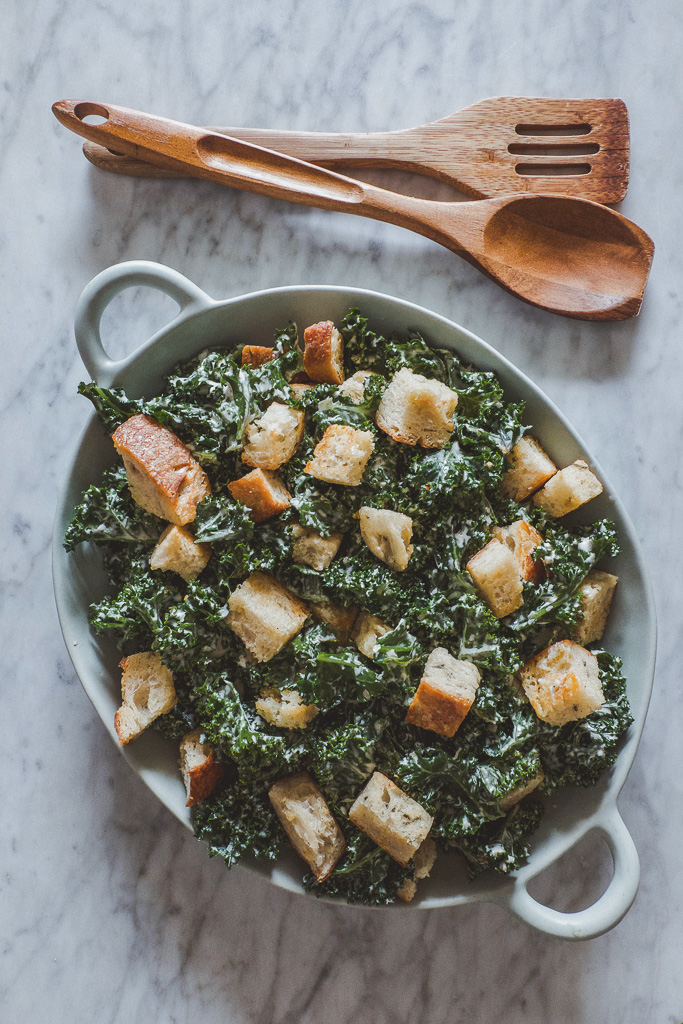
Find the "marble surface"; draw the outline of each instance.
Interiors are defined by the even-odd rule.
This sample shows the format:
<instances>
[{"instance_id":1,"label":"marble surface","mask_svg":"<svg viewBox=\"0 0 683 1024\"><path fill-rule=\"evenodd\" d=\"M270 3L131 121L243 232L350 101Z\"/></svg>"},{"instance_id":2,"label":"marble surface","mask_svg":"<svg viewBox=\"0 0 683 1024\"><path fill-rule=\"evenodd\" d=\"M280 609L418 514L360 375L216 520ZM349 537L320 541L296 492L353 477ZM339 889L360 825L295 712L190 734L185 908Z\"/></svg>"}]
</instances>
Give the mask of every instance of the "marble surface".
<instances>
[{"instance_id":1,"label":"marble surface","mask_svg":"<svg viewBox=\"0 0 683 1024\"><path fill-rule=\"evenodd\" d=\"M0 425L3 441L0 710L4 795L0 845L0 1017L34 1022L356 1022L451 1021L677 1023L683 1019L680 723L683 707L680 666L683 445L680 218L683 184L681 14L679 0L612 3L607 0L432 0L428 3L297 0L223 5L212 0L122 5L38 0L4 5L0 110L0 321L2 325ZM182 271L218 298L279 284L330 283L363 286L406 297L468 326L534 377L575 423L623 498L647 554L658 603L660 638L655 690L640 750L619 802L640 853L643 877L636 902L622 923L602 938L572 945L535 933L494 908L392 913L346 910L285 894L240 868L229 874L156 801L122 761L80 687L62 642L52 598L49 551L55 496L88 409L74 391L83 374L72 335L73 306L85 282L111 263L136 258L160 260ZM392 226L310 210L198 183L137 182L96 172L82 159L78 140L55 122L49 104L64 96L106 100L191 121L307 129L386 130L433 119L489 94L620 95L628 103L632 128L632 184L622 209L653 235L658 248L642 314L629 324L593 325L561 319L521 305L440 247ZM541 894L565 909L587 905L610 875L602 846L588 841L539 884ZM118 299L106 316L105 333L112 354L126 352L170 318L171 301L135 290ZM373 180L412 190L408 176L373 172ZM418 193L448 199L450 190L422 180Z\"/></svg>"}]
</instances>

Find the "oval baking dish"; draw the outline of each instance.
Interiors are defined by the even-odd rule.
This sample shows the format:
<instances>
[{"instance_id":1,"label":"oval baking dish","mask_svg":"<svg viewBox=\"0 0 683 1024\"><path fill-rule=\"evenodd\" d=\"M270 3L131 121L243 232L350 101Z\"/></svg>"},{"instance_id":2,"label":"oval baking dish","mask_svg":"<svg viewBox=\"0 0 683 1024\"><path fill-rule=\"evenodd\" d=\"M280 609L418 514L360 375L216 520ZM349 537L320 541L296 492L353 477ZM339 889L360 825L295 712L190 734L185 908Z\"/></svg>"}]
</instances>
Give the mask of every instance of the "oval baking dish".
<instances>
[{"instance_id":1,"label":"oval baking dish","mask_svg":"<svg viewBox=\"0 0 683 1024\"><path fill-rule=\"evenodd\" d=\"M474 335L446 319L409 302L361 289L321 286L276 288L217 302L177 272L156 263L132 262L113 266L96 277L83 291L76 314L76 337L80 353L91 377L103 386L123 386L131 396L151 395L161 389L164 376L179 362L207 348L234 343L270 344L275 330L290 319L309 324L324 318L337 322L352 306L359 306L375 328L385 333L419 330L434 346L453 349L468 363L497 374L509 398L526 401L526 418L552 458L563 466L582 456L594 465L606 489L591 505L589 517L604 516L615 520L622 550L615 563L620 581L605 644L623 660L633 721L615 764L593 788L564 790L554 797L532 842L529 862L512 877L481 877L470 883L456 858L443 857L413 904L426 909L477 902L496 903L543 932L567 938L590 938L612 928L629 909L638 887L639 867L635 846L618 813L616 800L633 760L646 715L654 669L656 638L655 611L647 574L632 525L602 473L562 414L524 374ZM57 509L53 547L53 574L58 613L67 648L85 690L114 740L114 714L120 702L118 654L113 644L92 634L88 622L88 606L103 595L105 582L97 553L87 548L68 555L62 545L64 532L82 492L114 459L114 449L93 413L76 449ZM575 913L563 913L539 904L527 891L528 882L594 829L604 836L614 857L614 875L604 894L592 906ZM160 290L177 301L180 308L174 321L122 361L110 360L102 345L99 328L103 311L119 291L142 284ZM190 829L175 745L150 730L134 745L121 750L126 759L163 803ZM275 865L254 861L245 863L283 888L302 893L294 854L281 857Z\"/></svg>"}]
</instances>

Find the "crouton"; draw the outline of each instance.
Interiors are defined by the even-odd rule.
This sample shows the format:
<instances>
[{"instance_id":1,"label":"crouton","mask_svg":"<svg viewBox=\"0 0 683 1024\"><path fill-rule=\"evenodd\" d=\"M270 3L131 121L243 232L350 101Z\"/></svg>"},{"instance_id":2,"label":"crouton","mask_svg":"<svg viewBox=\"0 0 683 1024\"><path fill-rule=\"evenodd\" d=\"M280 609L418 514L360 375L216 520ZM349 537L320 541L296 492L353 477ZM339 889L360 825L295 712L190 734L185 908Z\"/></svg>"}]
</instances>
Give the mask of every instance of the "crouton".
<instances>
[{"instance_id":1,"label":"crouton","mask_svg":"<svg viewBox=\"0 0 683 1024\"><path fill-rule=\"evenodd\" d=\"M342 336L331 321L323 321L306 328L304 332L304 353L303 358L304 368L311 380L320 383L341 384L344 379L344 344Z\"/></svg>"},{"instance_id":2,"label":"crouton","mask_svg":"<svg viewBox=\"0 0 683 1024\"><path fill-rule=\"evenodd\" d=\"M359 520L361 536L369 549L374 555L394 570L401 571L406 570L413 551L413 546L410 542L412 537L413 521L409 516L389 509L378 509L364 506L359 509Z\"/></svg>"},{"instance_id":3,"label":"crouton","mask_svg":"<svg viewBox=\"0 0 683 1024\"><path fill-rule=\"evenodd\" d=\"M430 831L434 819L423 807L409 796L382 773L375 771L349 810L349 819L391 857L404 867L412 859Z\"/></svg>"},{"instance_id":4,"label":"crouton","mask_svg":"<svg viewBox=\"0 0 683 1024\"><path fill-rule=\"evenodd\" d=\"M519 520L505 527L496 527L493 532L495 537L510 548L515 558L520 576L527 581L538 583L542 581L544 574L544 567L542 561L534 559L533 551L544 541L542 535L532 526L524 520Z\"/></svg>"},{"instance_id":5,"label":"crouton","mask_svg":"<svg viewBox=\"0 0 683 1024\"><path fill-rule=\"evenodd\" d=\"M272 360L275 356L274 349L270 347L249 345L245 345L242 351L241 360L242 367L246 367L257 368Z\"/></svg>"},{"instance_id":6,"label":"crouton","mask_svg":"<svg viewBox=\"0 0 683 1024\"><path fill-rule=\"evenodd\" d=\"M120 425L113 434L113 441L117 451L122 457L132 497L142 508L176 525L186 525L194 520L198 503L212 492L208 478L189 450L174 433L145 414L137 414Z\"/></svg>"},{"instance_id":7,"label":"crouton","mask_svg":"<svg viewBox=\"0 0 683 1024\"><path fill-rule=\"evenodd\" d=\"M305 860L318 882L324 881L333 870L346 845L342 831L332 815L322 794L309 774L303 771L277 781L270 789L268 795L275 812L296 852Z\"/></svg>"},{"instance_id":8,"label":"crouton","mask_svg":"<svg viewBox=\"0 0 683 1024\"><path fill-rule=\"evenodd\" d=\"M603 490L602 484L584 461L579 460L556 473L532 498L534 505L544 508L547 513L554 518L562 517L599 495Z\"/></svg>"},{"instance_id":9,"label":"crouton","mask_svg":"<svg viewBox=\"0 0 683 1024\"><path fill-rule=\"evenodd\" d=\"M294 382L293 380L290 385L292 391L295 399L300 400L304 396L305 392L313 386L311 383Z\"/></svg>"},{"instance_id":10,"label":"crouton","mask_svg":"<svg viewBox=\"0 0 683 1024\"><path fill-rule=\"evenodd\" d=\"M596 570L591 570L579 588L581 596L581 618L574 628L573 635L575 642L583 646L600 639L604 633L618 579L617 577L609 573Z\"/></svg>"},{"instance_id":11,"label":"crouton","mask_svg":"<svg viewBox=\"0 0 683 1024\"><path fill-rule=\"evenodd\" d=\"M261 417L250 422L246 425L244 448L241 459L247 465L266 470L276 470L293 456L303 437L305 413L279 402L272 402Z\"/></svg>"},{"instance_id":12,"label":"crouton","mask_svg":"<svg viewBox=\"0 0 683 1024\"><path fill-rule=\"evenodd\" d=\"M343 534L339 532L332 532L329 537L324 537L315 530L305 528L296 522L292 527L292 533L294 541L292 551L292 558L294 562L306 564L315 570L320 572L329 567L337 552L343 538Z\"/></svg>"},{"instance_id":13,"label":"crouton","mask_svg":"<svg viewBox=\"0 0 683 1024\"><path fill-rule=\"evenodd\" d=\"M376 425L397 442L429 448L441 448L448 442L454 428L453 416L458 400L457 394L443 383L429 379L404 367L395 374L383 395L376 414Z\"/></svg>"},{"instance_id":14,"label":"crouton","mask_svg":"<svg viewBox=\"0 0 683 1024\"><path fill-rule=\"evenodd\" d=\"M187 795L186 806L191 806L202 801L208 797L223 776L224 766L217 762L215 753L209 744L201 742L202 728L198 728L184 735L180 743L180 768Z\"/></svg>"},{"instance_id":15,"label":"crouton","mask_svg":"<svg viewBox=\"0 0 683 1024\"><path fill-rule=\"evenodd\" d=\"M597 659L592 653L572 641L564 640L553 644L530 659L520 671L520 680L525 693L538 717L551 725L559 726L585 717L603 705L604 700Z\"/></svg>"},{"instance_id":16,"label":"crouton","mask_svg":"<svg viewBox=\"0 0 683 1024\"><path fill-rule=\"evenodd\" d=\"M437 850L434 841L428 836L418 849L413 859L413 876L404 879L395 896L405 902L411 902L416 893L418 881L429 876L436 859Z\"/></svg>"},{"instance_id":17,"label":"crouton","mask_svg":"<svg viewBox=\"0 0 683 1024\"><path fill-rule=\"evenodd\" d=\"M406 722L449 738L455 734L473 704L480 681L479 671L472 662L456 659L444 648L433 649L428 658L419 685L406 714Z\"/></svg>"},{"instance_id":18,"label":"crouton","mask_svg":"<svg viewBox=\"0 0 683 1024\"><path fill-rule=\"evenodd\" d=\"M279 728L292 729L304 729L317 714L317 707L313 704L308 705L303 702L299 693L296 689L287 689L267 688L255 702L256 711L266 722Z\"/></svg>"},{"instance_id":19,"label":"crouton","mask_svg":"<svg viewBox=\"0 0 683 1024\"><path fill-rule=\"evenodd\" d=\"M371 432L363 431L344 425L332 425L327 427L321 439L315 447L312 460L308 462L304 468L305 472L322 481L349 486L357 486L361 484L364 470L374 449L374 439Z\"/></svg>"},{"instance_id":20,"label":"crouton","mask_svg":"<svg viewBox=\"0 0 683 1024\"><path fill-rule=\"evenodd\" d=\"M235 632L258 662L267 662L279 652L301 629L309 614L306 604L270 575L258 571L253 573L233 591L228 601L229 613L226 619L227 625Z\"/></svg>"},{"instance_id":21,"label":"crouton","mask_svg":"<svg viewBox=\"0 0 683 1024\"><path fill-rule=\"evenodd\" d=\"M510 614L519 608L523 602L523 584L515 554L507 544L494 537L467 562L466 568L482 598L496 617L501 618Z\"/></svg>"},{"instance_id":22,"label":"crouton","mask_svg":"<svg viewBox=\"0 0 683 1024\"><path fill-rule=\"evenodd\" d=\"M372 375L372 371L366 370L359 370L345 380L338 388L338 393L343 396L349 398L355 404L359 404L363 402L364 398L364 388L365 380Z\"/></svg>"},{"instance_id":23,"label":"crouton","mask_svg":"<svg viewBox=\"0 0 683 1024\"><path fill-rule=\"evenodd\" d=\"M363 610L357 617L351 634L351 638L362 654L370 659L374 658L376 645L380 637L390 632L391 628L378 617L372 615Z\"/></svg>"},{"instance_id":24,"label":"crouton","mask_svg":"<svg viewBox=\"0 0 683 1024\"><path fill-rule=\"evenodd\" d=\"M502 490L505 495L515 501L520 503L525 501L557 472L557 468L534 437L523 436L507 455L512 465L505 473L502 480Z\"/></svg>"},{"instance_id":25,"label":"crouton","mask_svg":"<svg viewBox=\"0 0 683 1024\"><path fill-rule=\"evenodd\" d=\"M499 800L499 805L502 812L506 813L523 799L538 788L543 782L545 778L544 772L540 770L532 778L510 790L504 797Z\"/></svg>"},{"instance_id":26,"label":"crouton","mask_svg":"<svg viewBox=\"0 0 683 1024\"><path fill-rule=\"evenodd\" d=\"M227 488L235 499L251 509L251 518L258 523L278 515L290 505L290 495L280 477L274 471L255 469L242 477L227 484Z\"/></svg>"},{"instance_id":27,"label":"crouton","mask_svg":"<svg viewBox=\"0 0 683 1024\"><path fill-rule=\"evenodd\" d=\"M211 545L196 542L190 531L182 527L171 525L164 530L150 556L150 567L154 570L161 570L177 572L187 583L196 578L206 566L211 556Z\"/></svg>"},{"instance_id":28,"label":"crouton","mask_svg":"<svg viewBox=\"0 0 683 1024\"><path fill-rule=\"evenodd\" d=\"M358 607L354 605L344 607L329 601L310 602L310 608L313 618L328 625L334 633L340 643L345 646L348 642L350 633L358 613Z\"/></svg>"},{"instance_id":29,"label":"crouton","mask_svg":"<svg viewBox=\"0 0 683 1024\"><path fill-rule=\"evenodd\" d=\"M120 666L123 670L121 683L122 705L115 714L115 727L119 741L122 746L136 739L155 719L171 710L176 703L177 698L171 671L163 664L158 654L151 652L143 652L121 659Z\"/></svg>"}]
</instances>

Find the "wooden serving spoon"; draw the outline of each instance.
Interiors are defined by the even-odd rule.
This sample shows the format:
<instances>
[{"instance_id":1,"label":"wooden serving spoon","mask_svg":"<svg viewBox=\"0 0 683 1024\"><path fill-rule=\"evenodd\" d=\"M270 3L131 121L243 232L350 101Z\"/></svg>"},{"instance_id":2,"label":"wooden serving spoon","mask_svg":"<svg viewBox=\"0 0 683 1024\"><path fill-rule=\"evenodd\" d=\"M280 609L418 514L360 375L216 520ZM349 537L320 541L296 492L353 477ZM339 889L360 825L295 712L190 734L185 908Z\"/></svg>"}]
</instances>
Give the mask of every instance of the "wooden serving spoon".
<instances>
[{"instance_id":1,"label":"wooden serving spoon","mask_svg":"<svg viewBox=\"0 0 683 1024\"><path fill-rule=\"evenodd\" d=\"M397 194L343 176L320 167L216 133L125 108L92 102L64 100L52 105L57 120L78 134L115 150L199 178L306 205L356 214L406 227L444 245L480 269L508 291L530 303L559 314L590 320L623 320L638 314L655 247L644 231L618 213L593 202L568 197L525 195L457 203L429 201ZM100 118L100 124L86 123L86 118Z\"/></svg>"},{"instance_id":2,"label":"wooden serving spoon","mask_svg":"<svg viewBox=\"0 0 683 1024\"><path fill-rule=\"evenodd\" d=\"M347 133L291 132L266 129L210 127L203 130L226 135L320 165L337 169L348 167L375 167L399 169L435 177L474 198L487 198L519 192L578 196L602 203L617 203L625 197L629 176L629 124L626 106L621 99L552 99L502 96L486 99L431 123L404 130L379 133ZM82 149L86 157L99 168L116 173L142 177L182 177L186 174L116 153L88 141Z\"/></svg>"}]
</instances>

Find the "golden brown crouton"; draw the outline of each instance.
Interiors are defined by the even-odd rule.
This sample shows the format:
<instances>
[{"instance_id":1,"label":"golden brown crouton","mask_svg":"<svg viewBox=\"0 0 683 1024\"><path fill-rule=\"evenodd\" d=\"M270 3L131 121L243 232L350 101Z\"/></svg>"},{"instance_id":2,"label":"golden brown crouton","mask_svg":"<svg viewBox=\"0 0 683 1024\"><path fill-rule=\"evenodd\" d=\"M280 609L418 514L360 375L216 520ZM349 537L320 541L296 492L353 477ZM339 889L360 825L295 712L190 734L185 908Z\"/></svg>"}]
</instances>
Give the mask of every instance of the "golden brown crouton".
<instances>
[{"instance_id":1,"label":"golden brown crouton","mask_svg":"<svg viewBox=\"0 0 683 1024\"><path fill-rule=\"evenodd\" d=\"M392 629L378 617L372 615L363 610L357 617L351 634L351 638L362 654L372 660L375 655L375 649L379 639Z\"/></svg>"},{"instance_id":2,"label":"golden brown crouton","mask_svg":"<svg viewBox=\"0 0 683 1024\"><path fill-rule=\"evenodd\" d=\"M257 368L274 359L274 348L262 346L245 345L242 351L241 364L244 367Z\"/></svg>"},{"instance_id":3,"label":"golden brown crouton","mask_svg":"<svg viewBox=\"0 0 683 1024\"><path fill-rule=\"evenodd\" d=\"M604 703L597 659L592 653L572 641L566 640L554 644L537 654L526 663L519 674L522 686L537 716L543 721L556 726L585 717Z\"/></svg>"},{"instance_id":4,"label":"golden brown crouton","mask_svg":"<svg viewBox=\"0 0 683 1024\"><path fill-rule=\"evenodd\" d=\"M263 415L247 424L245 431L244 450L240 459L247 465L267 470L276 470L293 456L303 437L305 415L302 410L298 410L279 402L272 402Z\"/></svg>"},{"instance_id":5,"label":"golden brown crouton","mask_svg":"<svg viewBox=\"0 0 683 1024\"><path fill-rule=\"evenodd\" d=\"M343 338L332 321L323 321L306 328L304 334L304 368L311 380L320 383L328 383L339 384L344 380L344 370L343 359L344 347Z\"/></svg>"},{"instance_id":6,"label":"golden brown crouton","mask_svg":"<svg viewBox=\"0 0 683 1024\"><path fill-rule=\"evenodd\" d=\"M413 858L430 831L434 819L423 807L409 796L382 773L375 771L349 810L349 819L391 857L404 867Z\"/></svg>"},{"instance_id":7,"label":"golden brown crouton","mask_svg":"<svg viewBox=\"0 0 683 1024\"><path fill-rule=\"evenodd\" d=\"M472 706L480 681L479 670L470 662L456 659L444 648L435 648L428 657L420 683L406 715L406 722L449 738L454 735Z\"/></svg>"},{"instance_id":8,"label":"golden brown crouton","mask_svg":"<svg viewBox=\"0 0 683 1024\"><path fill-rule=\"evenodd\" d=\"M409 516L389 509L380 509L364 506L359 509L359 521L361 536L371 552L395 571L402 571L406 569L413 552L413 546L410 542L412 537L413 521Z\"/></svg>"},{"instance_id":9,"label":"golden brown crouton","mask_svg":"<svg viewBox=\"0 0 683 1024\"><path fill-rule=\"evenodd\" d=\"M313 704L308 705L303 702L298 690L267 688L255 702L256 711L266 722L279 728L292 729L304 729L317 714L317 707Z\"/></svg>"},{"instance_id":10,"label":"golden brown crouton","mask_svg":"<svg viewBox=\"0 0 683 1024\"><path fill-rule=\"evenodd\" d=\"M150 567L154 570L161 570L177 572L187 583L196 578L206 566L211 556L211 545L196 542L190 531L183 527L171 525L163 531L150 557Z\"/></svg>"},{"instance_id":11,"label":"golden brown crouton","mask_svg":"<svg viewBox=\"0 0 683 1024\"><path fill-rule=\"evenodd\" d=\"M189 450L174 433L145 414L137 414L121 424L113 434L113 442L123 460L132 497L144 509L177 525L185 525L195 519L197 504L212 491L208 478Z\"/></svg>"},{"instance_id":12,"label":"golden brown crouton","mask_svg":"<svg viewBox=\"0 0 683 1024\"><path fill-rule=\"evenodd\" d=\"M121 745L125 745L138 737L155 719L171 710L177 701L172 672L163 664L158 654L151 652L142 652L122 659L120 665L123 671L121 683L122 704L115 716L115 728Z\"/></svg>"},{"instance_id":13,"label":"golden brown crouton","mask_svg":"<svg viewBox=\"0 0 683 1024\"><path fill-rule=\"evenodd\" d=\"M345 425L329 425L325 431L322 438L315 447L312 460L308 462L304 468L305 472L322 481L349 486L359 486L362 481L363 473L374 448L374 439L371 432L358 430Z\"/></svg>"},{"instance_id":14,"label":"golden brown crouton","mask_svg":"<svg viewBox=\"0 0 683 1024\"><path fill-rule=\"evenodd\" d=\"M584 461L578 460L569 466L557 472L533 497L534 505L544 508L549 515L555 518L561 517L576 509L603 492L602 484Z\"/></svg>"},{"instance_id":15,"label":"golden brown crouton","mask_svg":"<svg viewBox=\"0 0 683 1024\"><path fill-rule=\"evenodd\" d=\"M208 743L201 743L202 728L198 728L184 735L180 743L180 761L181 773L186 790L187 798L186 806L191 806L202 801L207 798L222 778L224 771L224 766L217 762L215 752Z\"/></svg>"},{"instance_id":16,"label":"golden brown crouton","mask_svg":"<svg viewBox=\"0 0 683 1024\"><path fill-rule=\"evenodd\" d=\"M413 859L413 875L403 881L396 894L397 898L405 902L411 902L416 893L418 881L429 876L436 859L437 850L434 841L428 836L418 849Z\"/></svg>"},{"instance_id":17,"label":"golden brown crouton","mask_svg":"<svg viewBox=\"0 0 683 1024\"><path fill-rule=\"evenodd\" d=\"M345 380L338 388L339 394L350 399L355 404L363 403L365 390L365 380L372 375L372 371L368 370L359 370Z\"/></svg>"},{"instance_id":18,"label":"golden brown crouton","mask_svg":"<svg viewBox=\"0 0 683 1024\"><path fill-rule=\"evenodd\" d=\"M468 561L466 568L470 574L477 589L495 616L501 618L510 614L519 608L523 602L523 586L516 557L511 549L495 537Z\"/></svg>"},{"instance_id":19,"label":"golden brown crouton","mask_svg":"<svg viewBox=\"0 0 683 1024\"><path fill-rule=\"evenodd\" d=\"M618 578L610 573L595 570L591 570L579 588L581 599L581 618L574 628L573 633L573 639L579 644L584 646L601 638L606 626Z\"/></svg>"},{"instance_id":20,"label":"golden brown crouton","mask_svg":"<svg viewBox=\"0 0 683 1024\"><path fill-rule=\"evenodd\" d=\"M542 784L545 778L544 772L539 770L539 772L526 782L515 787L499 800L500 809L505 813L536 789Z\"/></svg>"},{"instance_id":21,"label":"golden brown crouton","mask_svg":"<svg viewBox=\"0 0 683 1024\"><path fill-rule=\"evenodd\" d=\"M358 614L358 607L354 605L344 607L329 601L321 601L319 602L310 602L310 608L313 618L328 625L335 635L338 641L344 646L348 643L350 633Z\"/></svg>"},{"instance_id":22,"label":"golden brown crouton","mask_svg":"<svg viewBox=\"0 0 683 1024\"><path fill-rule=\"evenodd\" d=\"M227 487L234 498L251 509L251 518L256 522L261 522L278 515L290 505L290 495L277 473L267 470L255 469L237 480L228 483Z\"/></svg>"},{"instance_id":23,"label":"golden brown crouton","mask_svg":"<svg viewBox=\"0 0 683 1024\"><path fill-rule=\"evenodd\" d=\"M507 456L512 464L503 476L502 485L503 493L511 499L520 503L525 501L557 472L557 468L540 445L533 437L523 436Z\"/></svg>"},{"instance_id":24,"label":"golden brown crouton","mask_svg":"<svg viewBox=\"0 0 683 1024\"><path fill-rule=\"evenodd\" d=\"M324 881L333 870L346 845L343 834L331 813L323 796L308 772L299 772L294 775L279 780L270 789L268 795L275 812L296 852L306 861L318 882Z\"/></svg>"},{"instance_id":25,"label":"golden brown crouton","mask_svg":"<svg viewBox=\"0 0 683 1024\"><path fill-rule=\"evenodd\" d=\"M332 532L329 537L324 537L315 530L305 528L296 522L292 527L292 534L294 541L292 551L292 558L294 562L305 564L319 572L329 567L337 552L343 538L343 534L339 532Z\"/></svg>"},{"instance_id":26,"label":"golden brown crouton","mask_svg":"<svg viewBox=\"0 0 683 1024\"><path fill-rule=\"evenodd\" d=\"M519 520L505 527L496 527L493 532L495 537L510 548L515 558L521 578L535 583L541 582L544 576L544 567L542 561L534 559L534 551L543 541L543 537L534 527L524 520Z\"/></svg>"},{"instance_id":27,"label":"golden brown crouton","mask_svg":"<svg viewBox=\"0 0 683 1024\"><path fill-rule=\"evenodd\" d=\"M304 396L305 392L313 386L313 384L304 382L291 381L290 386L295 399L300 400Z\"/></svg>"},{"instance_id":28,"label":"golden brown crouton","mask_svg":"<svg viewBox=\"0 0 683 1024\"><path fill-rule=\"evenodd\" d=\"M454 391L439 381L427 378L405 367L395 374L381 399L376 416L377 426L396 441L412 445L420 445L426 448L442 448L449 439L454 428L453 415L459 398Z\"/></svg>"},{"instance_id":29,"label":"golden brown crouton","mask_svg":"<svg viewBox=\"0 0 683 1024\"><path fill-rule=\"evenodd\" d=\"M276 655L302 628L309 613L307 606L281 583L268 574L258 571L253 573L233 591L228 601L229 613L226 619L228 625L242 641L258 662L266 662Z\"/></svg>"}]
</instances>

